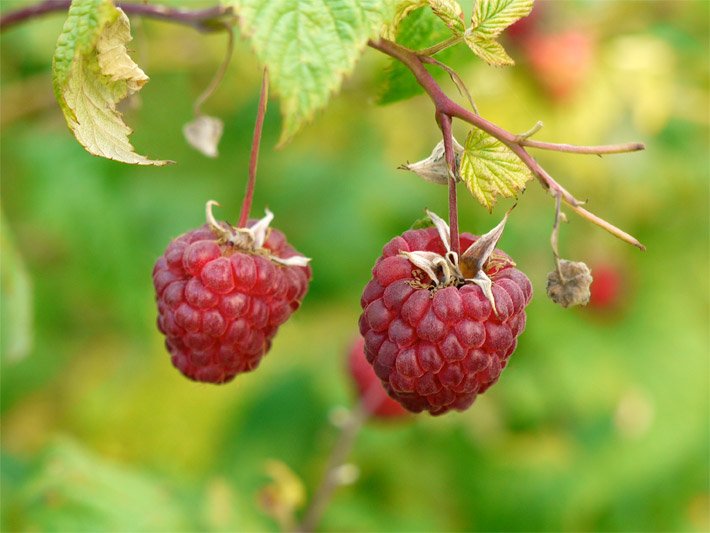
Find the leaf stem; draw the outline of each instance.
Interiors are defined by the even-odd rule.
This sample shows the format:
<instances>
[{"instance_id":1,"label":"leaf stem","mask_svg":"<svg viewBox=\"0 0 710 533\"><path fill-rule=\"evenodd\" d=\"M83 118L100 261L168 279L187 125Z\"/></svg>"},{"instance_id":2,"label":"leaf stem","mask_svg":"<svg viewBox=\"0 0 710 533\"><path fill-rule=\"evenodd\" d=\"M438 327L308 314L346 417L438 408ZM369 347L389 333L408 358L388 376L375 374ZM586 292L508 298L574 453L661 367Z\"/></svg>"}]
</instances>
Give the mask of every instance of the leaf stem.
<instances>
[{"instance_id":1,"label":"leaf stem","mask_svg":"<svg viewBox=\"0 0 710 533\"><path fill-rule=\"evenodd\" d=\"M248 180L239 220L238 227L246 227L252 204L256 178L259 151L264 119L267 107L269 82L268 77L268 70L264 68L261 88L257 113L250 156Z\"/></svg>"},{"instance_id":2,"label":"leaf stem","mask_svg":"<svg viewBox=\"0 0 710 533\"><path fill-rule=\"evenodd\" d=\"M453 35L445 40L425 49L420 50L416 52L416 55L423 57L428 56L432 56L448 48L457 44L463 40L463 35Z\"/></svg>"},{"instance_id":3,"label":"leaf stem","mask_svg":"<svg viewBox=\"0 0 710 533\"><path fill-rule=\"evenodd\" d=\"M582 203L551 177L537 161L525 150L525 146L568 152L571 145L558 145L523 139L459 105L447 96L424 66L424 60L414 52L385 39L380 39L376 41L370 40L367 45L402 62L412 73L433 102L437 116L444 115L462 120L484 131L504 144L522 160L545 189L571 206L579 215L626 242L644 250L644 246L634 237L581 207ZM634 143L635 149L642 149L643 145L639 143ZM575 150L579 153L599 153L592 151Z\"/></svg>"}]
</instances>

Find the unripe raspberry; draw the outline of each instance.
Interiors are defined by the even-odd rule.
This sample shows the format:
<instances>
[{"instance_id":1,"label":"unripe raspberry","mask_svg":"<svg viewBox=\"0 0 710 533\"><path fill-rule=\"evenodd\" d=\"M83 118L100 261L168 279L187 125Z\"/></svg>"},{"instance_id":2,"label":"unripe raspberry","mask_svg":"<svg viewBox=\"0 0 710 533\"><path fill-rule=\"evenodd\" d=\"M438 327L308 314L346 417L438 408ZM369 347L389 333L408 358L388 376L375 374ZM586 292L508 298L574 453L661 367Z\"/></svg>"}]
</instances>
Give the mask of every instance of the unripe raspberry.
<instances>
[{"instance_id":1,"label":"unripe raspberry","mask_svg":"<svg viewBox=\"0 0 710 533\"><path fill-rule=\"evenodd\" d=\"M442 262L436 261L427 267L425 259L433 252L440 258L450 255L447 243L441 241L442 231L433 228L408 231L388 242L373 269L373 278L364 289L361 301L363 312L360 318L360 331L365 340L365 355L390 396L412 412L428 411L435 416L453 409L463 410L469 407L478 395L495 383L517 345L517 339L524 329L526 320L524 309L531 299L532 289L530 282L506 254L497 250L489 252L476 279L463 279L455 263L449 263L456 276L445 275L439 270L436 283L425 270ZM464 232L460 236L461 250L468 248L479 238ZM502 222L497 236L490 246L491 251L502 231Z\"/></svg>"},{"instance_id":2,"label":"unripe raspberry","mask_svg":"<svg viewBox=\"0 0 710 533\"><path fill-rule=\"evenodd\" d=\"M267 222L258 227L255 220L248 225L256 230L233 228L225 224L210 223L182 235L173 240L155 264L153 277L158 307L158 328L166 337L166 345L175 367L192 380L225 384L238 374L255 369L267 351L278 328L300 304L307 291L312 272L305 259L290 246L280 231L268 228L269 214Z\"/></svg>"},{"instance_id":3,"label":"unripe raspberry","mask_svg":"<svg viewBox=\"0 0 710 533\"><path fill-rule=\"evenodd\" d=\"M364 339L360 335L349 350L348 363L348 369L357 390L358 395L371 416L378 418L396 418L407 414L406 410L398 403L388 396L379 379L366 359L364 351Z\"/></svg>"}]
</instances>

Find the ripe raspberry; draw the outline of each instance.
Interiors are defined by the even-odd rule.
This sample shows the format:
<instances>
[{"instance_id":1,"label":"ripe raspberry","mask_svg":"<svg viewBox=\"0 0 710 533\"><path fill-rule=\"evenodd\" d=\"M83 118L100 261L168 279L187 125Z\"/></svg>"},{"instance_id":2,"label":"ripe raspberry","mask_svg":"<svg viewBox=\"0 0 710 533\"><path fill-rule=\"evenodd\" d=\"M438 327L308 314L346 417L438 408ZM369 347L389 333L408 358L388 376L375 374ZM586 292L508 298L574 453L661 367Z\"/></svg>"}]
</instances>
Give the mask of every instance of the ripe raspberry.
<instances>
[{"instance_id":1,"label":"ripe raspberry","mask_svg":"<svg viewBox=\"0 0 710 533\"><path fill-rule=\"evenodd\" d=\"M517 339L525 327L526 317L524 309L532 297L532 288L528 279L503 252L492 250L501 234L505 220L491 232L479 238L467 233L460 234L461 249L469 248L461 257L461 268L447 241L448 228L442 220L430 213L437 227L408 231L388 242L373 269L373 278L365 287L361 300L360 331L365 340L365 354L390 396L412 412L428 411L435 416L453 409L464 410L482 393L495 383L517 345ZM460 273L472 264L470 252L477 253L478 267L473 278L464 278Z\"/></svg>"},{"instance_id":2,"label":"ripe raspberry","mask_svg":"<svg viewBox=\"0 0 710 533\"><path fill-rule=\"evenodd\" d=\"M348 368L358 392L358 396L364 401L365 407L370 413L370 415L379 418L396 418L407 414L406 410L398 403L387 395L379 379L366 359L364 351L364 339L359 336L349 351Z\"/></svg>"},{"instance_id":3,"label":"ripe raspberry","mask_svg":"<svg viewBox=\"0 0 710 533\"><path fill-rule=\"evenodd\" d=\"M288 244L282 232L267 227L273 215L267 211L267 217L259 221L250 221L249 228L234 228L225 223L217 223L211 215L211 201L208 205L208 224L184 234L173 240L155 264L153 277L159 314L158 327L166 337L166 346L172 357L172 364L189 378L198 381L225 384L239 373L254 370L270 347L277 329L299 306L307 291L312 272L306 260Z\"/></svg>"}]
</instances>

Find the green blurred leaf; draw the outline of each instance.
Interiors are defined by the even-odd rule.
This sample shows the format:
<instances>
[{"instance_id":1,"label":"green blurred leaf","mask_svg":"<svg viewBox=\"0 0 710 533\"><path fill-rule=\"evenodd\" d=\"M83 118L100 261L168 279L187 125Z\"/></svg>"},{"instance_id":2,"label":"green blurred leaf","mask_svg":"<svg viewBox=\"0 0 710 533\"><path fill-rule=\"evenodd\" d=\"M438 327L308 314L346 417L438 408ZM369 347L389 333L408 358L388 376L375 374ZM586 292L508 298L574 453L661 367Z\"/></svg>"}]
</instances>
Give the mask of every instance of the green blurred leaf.
<instances>
[{"instance_id":1,"label":"green blurred leaf","mask_svg":"<svg viewBox=\"0 0 710 533\"><path fill-rule=\"evenodd\" d=\"M400 25L396 41L400 44L412 49L420 49L445 39L450 36L450 31L434 14L432 10L424 8L412 12ZM385 73L384 88L377 102L383 105L393 103L423 93L423 90L407 67L397 60L391 59ZM436 71L436 76L440 76L442 71Z\"/></svg>"},{"instance_id":2,"label":"green blurred leaf","mask_svg":"<svg viewBox=\"0 0 710 533\"><path fill-rule=\"evenodd\" d=\"M315 112L325 107L331 96L339 90L344 77L351 73L369 38L378 36L386 22L393 18L395 1L359 0L305 0L235 0L234 5L238 15L243 35L248 38L259 60L268 68L273 85L280 96L282 112L284 120L280 144L287 142L304 124L312 119Z\"/></svg>"},{"instance_id":3,"label":"green blurred leaf","mask_svg":"<svg viewBox=\"0 0 710 533\"><path fill-rule=\"evenodd\" d=\"M518 20L528 15L532 10L534 0L476 0L474 10L472 16L472 32L479 40L492 40L502 33L503 30Z\"/></svg>"},{"instance_id":4,"label":"green blurred leaf","mask_svg":"<svg viewBox=\"0 0 710 533\"><path fill-rule=\"evenodd\" d=\"M485 207L490 211L495 204L498 196L507 197L513 197L524 188L526 182L532 178L532 174L525 164L507 147L503 143L477 128L473 128L469 134L465 142L459 170L462 179L473 196Z\"/></svg>"},{"instance_id":5,"label":"green blurred leaf","mask_svg":"<svg viewBox=\"0 0 710 533\"><path fill-rule=\"evenodd\" d=\"M2 258L0 262L0 285L2 296L0 300L0 344L2 351L2 358L11 361L17 361L25 357L30 351L33 341L33 302L31 282L22 258L14 244L4 215L0 212L0 254Z\"/></svg>"},{"instance_id":6,"label":"green blurred leaf","mask_svg":"<svg viewBox=\"0 0 710 533\"><path fill-rule=\"evenodd\" d=\"M179 506L173 501L170 494L154 480L110 462L68 440L61 440L52 445L43 456L19 497L17 511L21 516L22 530L57 531L171 531L185 530L188 526Z\"/></svg>"},{"instance_id":7,"label":"green blurred leaf","mask_svg":"<svg viewBox=\"0 0 710 533\"><path fill-rule=\"evenodd\" d=\"M131 39L129 21L123 11L115 7L110 0L73 0L65 24L58 40L53 60L53 79L55 95L69 126L79 143L91 154L130 164L162 166L170 162L150 159L135 153L128 137L132 130L125 124L116 108L117 103L139 90L148 81L148 77L129 57L125 46Z\"/></svg>"}]
</instances>

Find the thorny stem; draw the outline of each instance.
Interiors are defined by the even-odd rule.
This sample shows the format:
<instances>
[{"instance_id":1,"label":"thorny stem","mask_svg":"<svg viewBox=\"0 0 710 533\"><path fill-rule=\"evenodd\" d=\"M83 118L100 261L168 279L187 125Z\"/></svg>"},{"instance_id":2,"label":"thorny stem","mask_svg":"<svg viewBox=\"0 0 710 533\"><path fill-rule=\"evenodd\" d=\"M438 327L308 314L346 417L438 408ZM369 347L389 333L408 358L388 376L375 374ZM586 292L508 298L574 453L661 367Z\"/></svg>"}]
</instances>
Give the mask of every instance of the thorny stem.
<instances>
[{"instance_id":1,"label":"thorny stem","mask_svg":"<svg viewBox=\"0 0 710 533\"><path fill-rule=\"evenodd\" d=\"M227 49L223 60L210 83L207 87L196 100L193 107L193 112L196 117L202 114L201 109L202 105L212 96L219 86L223 79L232 58L234 46L234 32L232 27L225 23L223 26L228 36Z\"/></svg>"},{"instance_id":2,"label":"thorny stem","mask_svg":"<svg viewBox=\"0 0 710 533\"><path fill-rule=\"evenodd\" d=\"M545 189L549 190L554 197L559 197L572 207L576 213L621 239L643 250L646 248L636 239L627 233L581 207L582 203L551 177L525 149L525 145L538 148L562 151L574 151L578 153L599 153L599 147L579 147L575 150L569 149L570 145L555 145L551 143L537 143L536 141L524 140L480 116L460 106L445 94L424 66L423 60L418 54L395 43L384 39L370 40L367 45L402 62L414 75L420 85L427 93L434 104L437 116L445 115L451 118L458 118L482 130L502 142L522 160ZM635 144L635 149L642 149L643 145ZM558 150L559 146L569 148Z\"/></svg>"},{"instance_id":3,"label":"thorny stem","mask_svg":"<svg viewBox=\"0 0 710 533\"><path fill-rule=\"evenodd\" d=\"M268 74L268 70L264 68L258 108L254 131L250 158L248 180L239 220L238 227L246 227L252 204L256 178L259 150L263 127L263 124L268 102L268 89L269 85Z\"/></svg>"},{"instance_id":4,"label":"thorny stem","mask_svg":"<svg viewBox=\"0 0 710 533\"><path fill-rule=\"evenodd\" d=\"M189 9L120 1L115 4L127 14L142 16L186 25L202 32L224 31L225 19L231 19L234 15L233 8L225 6L217 6L201 9ZM45 0L38 4L11 11L0 16L0 32L29 19L55 12L67 11L71 4L71 0Z\"/></svg>"}]
</instances>

